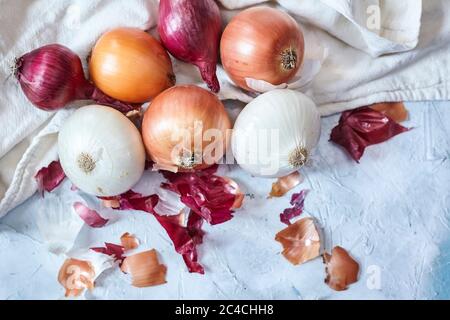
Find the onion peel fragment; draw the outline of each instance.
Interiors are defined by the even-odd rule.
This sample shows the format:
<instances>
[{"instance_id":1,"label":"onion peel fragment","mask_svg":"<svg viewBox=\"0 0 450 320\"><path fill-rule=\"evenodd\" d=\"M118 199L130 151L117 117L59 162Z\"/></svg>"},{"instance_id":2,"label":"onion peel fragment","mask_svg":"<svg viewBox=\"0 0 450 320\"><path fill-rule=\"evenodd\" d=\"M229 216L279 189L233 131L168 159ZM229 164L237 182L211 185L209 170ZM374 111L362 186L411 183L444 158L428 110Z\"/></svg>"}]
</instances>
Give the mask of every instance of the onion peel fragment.
<instances>
[{"instance_id":1,"label":"onion peel fragment","mask_svg":"<svg viewBox=\"0 0 450 320\"><path fill-rule=\"evenodd\" d=\"M85 289L93 290L94 286L95 272L93 265L89 262L70 258L65 261L63 265L60 269L58 276L58 282L66 289L65 296L68 297L78 297L83 293Z\"/></svg>"},{"instance_id":2,"label":"onion peel fragment","mask_svg":"<svg viewBox=\"0 0 450 320\"><path fill-rule=\"evenodd\" d=\"M292 219L299 216L303 213L305 199L309 191L307 190L303 190L300 192L292 195L290 203L293 207L285 209L280 215L280 221L285 224L290 225L291 223L291 219Z\"/></svg>"},{"instance_id":3,"label":"onion peel fragment","mask_svg":"<svg viewBox=\"0 0 450 320\"><path fill-rule=\"evenodd\" d=\"M35 176L36 181L38 186L38 190L43 197L45 191L51 192L55 189L62 183L66 176L59 161L52 161L48 167L41 168Z\"/></svg>"},{"instance_id":4,"label":"onion peel fragment","mask_svg":"<svg viewBox=\"0 0 450 320\"><path fill-rule=\"evenodd\" d=\"M338 291L342 291L347 289L350 284L357 282L358 278L359 268L359 264L350 256L346 250L338 246L337 246L332 249L332 254L324 253L323 260L326 266L326 277L325 282L328 286L334 290Z\"/></svg>"},{"instance_id":5,"label":"onion peel fragment","mask_svg":"<svg viewBox=\"0 0 450 320\"><path fill-rule=\"evenodd\" d=\"M165 216L159 214L154 210L159 201L158 195L143 196L133 191L130 191L116 198L120 201L120 210L140 210L152 214L165 230L172 241L177 252L182 255L184 261L188 268L189 272L204 274L204 268L198 262L197 245L202 244L204 232L200 229L203 223L203 218L195 213L191 211L188 218L187 226L183 225L185 214L183 209L178 215Z\"/></svg>"},{"instance_id":6,"label":"onion peel fragment","mask_svg":"<svg viewBox=\"0 0 450 320\"><path fill-rule=\"evenodd\" d=\"M280 242L283 247L282 253L285 258L294 265L299 265L316 258L320 255L320 249L321 245L320 241L320 237L314 222L312 218L304 218L294 223L278 233L275 238L276 241Z\"/></svg>"},{"instance_id":7,"label":"onion peel fragment","mask_svg":"<svg viewBox=\"0 0 450 320\"><path fill-rule=\"evenodd\" d=\"M120 265L122 264L125 258L124 256L125 250L123 246L115 244L109 243L105 243L105 247L99 247L91 248L91 250L95 251L95 252L104 254L113 257L115 261L118 261Z\"/></svg>"},{"instance_id":8,"label":"onion peel fragment","mask_svg":"<svg viewBox=\"0 0 450 320\"><path fill-rule=\"evenodd\" d=\"M404 127L393 120L386 115L369 107L363 107L353 110L343 112L337 126L332 130L330 140L346 149L353 159L358 162L363 155L366 147L384 142L395 136L404 132L409 131L409 129Z\"/></svg>"},{"instance_id":9,"label":"onion peel fragment","mask_svg":"<svg viewBox=\"0 0 450 320\"><path fill-rule=\"evenodd\" d=\"M166 283L166 275L167 269L165 265L159 263L159 262L156 250L152 249L152 250L147 251L126 257L122 264L121 269L124 273L131 274L132 278L132 285L139 288L161 285Z\"/></svg>"},{"instance_id":10,"label":"onion peel fragment","mask_svg":"<svg viewBox=\"0 0 450 320\"><path fill-rule=\"evenodd\" d=\"M136 249L139 245L139 242L137 238L133 235L127 232L120 237L121 244L125 251Z\"/></svg>"},{"instance_id":11,"label":"onion peel fragment","mask_svg":"<svg viewBox=\"0 0 450 320\"><path fill-rule=\"evenodd\" d=\"M105 226L109 221L109 220L104 218L96 211L89 208L82 203L78 202L77 202L75 203L74 203L73 207L75 211L86 224L93 228L100 228Z\"/></svg>"},{"instance_id":12,"label":"onion peel fragment","mask_svg":"<svg viewBox=\"0 0 450 320\"><path fill-rule=\"evenodd\" d=\"M162 187L179 194L183 203L192 210L203 218L212 225L221 224L233 218L233 210L241 206L243 197L236 183L229 178L225 178L215 175L218 166L216 165L206 169L194 172L182 173L163 172L163 176L169 181L162 184Z\"/></svg>"},{"instance_id":13,"label":"onion peel fragment","mask_svg":"<svg viewBox=\"0 0 450 320\"><path fill-rule=\"evenodd\" d=\"M232 206L231 208L232 210L241 208L242 207L245 195L242 192L238 184L233 180L227 177L223 177L223 178L228 184L226 187L229 193L235 195L235 201Z\"/></svg>"},{"instance_id":14,"label":"onion peel fragment","mask_svg":"<svg viewBox=\"0 0 450 320\"><path fill-rule=\"evenodd\" d=\"M276 182L272 184L272 189L269 195L269 198L277 197L281 197L297 186L301 183L301 177L300 172L296 171L286 176L279 178Z\"/></svg>"},{"instance_id":15,"label":"onion peel fragment","mask_svg":"<svg viewBox=\"0 0 450 320\"><path fill-rule=\"evenodd\" d=\"M181 220L179 216L164 216L158 215L155 211L154 215L158 221L166 231L169 237L172 241L177 252L182 255L184 261L190 273L195 273L204 274L204 268L198 261L197 246L203 242L204 231L201 229L203 222L202 217L191 211L188 218L187 226L183 226L180 222ZM184 213L179 214L184 216Z\"/></svg>"},{"instance_id":16,"label":"onion peel fragment","mask_svg":"<svg viewBox=\"0 0 450 320\"><path fill-rule=\"evenodd\" d=\"M116 209L120 208L120 201L117 199L112 198L110 199L103 198L102 201L102 203L103 207L108 208Z\"/></svg>"},{"instance_id":17,"label":"onion peel fragment","mask_svg":"<svg viewBox=\"0 0 450 320\"><path fill-rule=\"evenodd\" d=\"M407 120L408 118L408 112L403 102L385 102L383 103L377 103L370 106L371 109L378 111L384 114L390 118L394 121L399 123Z\"/></svg>"},{"instance_id":18,"label":"onion peel fragment","mask_svg":"<svg viewBox=\"0 0 450 320\"><path fill-rule=\"evenodd\" d=\"M138 210L148 212L150 213L153 209L152 203L156 199L151 199L159 196L156 195L144 196L131 190L130 190L125 193L121 195L117 196L109 197L99 197L102 201L104 205L110 208L121 210Z\"/></svg>"}]
</instances>

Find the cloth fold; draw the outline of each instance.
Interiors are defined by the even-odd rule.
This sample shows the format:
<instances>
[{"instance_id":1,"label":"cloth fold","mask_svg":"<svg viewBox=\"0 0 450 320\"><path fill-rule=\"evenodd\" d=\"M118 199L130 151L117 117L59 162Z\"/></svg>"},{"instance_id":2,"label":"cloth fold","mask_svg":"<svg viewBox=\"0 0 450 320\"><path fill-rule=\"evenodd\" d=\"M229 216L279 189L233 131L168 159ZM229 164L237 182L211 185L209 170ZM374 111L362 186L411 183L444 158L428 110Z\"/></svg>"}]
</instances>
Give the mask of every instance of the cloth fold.
<instances>
[{"instance_id":1,"label":"cloth fold","mask_svg":"<svg viewBox=\"0 0 450 320\"><path fill-rule=\"evenodd\" d=\"M449 100L450 54L450 8L445 0L409 1L377 0L283 0L266 2L259 0L219 0L225 24L243 8L253 5L271 5L287 11L299 22L305 34L307 52L311 42L318 42L327 49L329 54L319 73L310 85L309 92L316 102L323 116L361 106L382 101L417 100ZM27 101L15 80L10 77L10 67L14 58L43 45L56 42L66 45L78 53L84 61L97 38L107 30L119 26L129 26L149 30L156 35L158 0L136 0L118 1L96 0L87 1L79 0L2 1L0 16L0 82L3 88L0 98L0 196L0 217L27 199L37 189L33 177L38 170L56 158L56 144L58 128L74 109L72 108L52 114L38 110ZM222 100L231 99L247 102L255 97L235 87L220 66L218 74L222 89L219 95ZM177 73L178 83L193 83L205 87L195 67L174 60L174 69Z\"/></svg>"}]
</instances>

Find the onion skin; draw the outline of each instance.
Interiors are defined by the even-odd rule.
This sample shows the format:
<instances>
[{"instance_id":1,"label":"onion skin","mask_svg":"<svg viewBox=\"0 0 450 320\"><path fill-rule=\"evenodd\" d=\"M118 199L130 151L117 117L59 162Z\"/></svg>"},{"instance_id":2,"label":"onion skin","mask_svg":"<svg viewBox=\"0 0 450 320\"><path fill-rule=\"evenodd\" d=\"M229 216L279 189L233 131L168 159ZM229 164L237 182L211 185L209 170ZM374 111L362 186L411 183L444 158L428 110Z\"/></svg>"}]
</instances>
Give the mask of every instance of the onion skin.
<instances>
[{"instance_id":1,"label":"onion skin","mask_svg":"<svg viewBox=\"0 0 450 320\"><path fill-rule=\"evenodd\" d=\"M106 33L100 37L92 51L89 68L91 77L96 86L110 96L120 100L132 103L143 103L151 100L161 92L175 84L175 76L172 69L172 64L169 56L163 47L157 40L147 33L141 30L134 28L117 28Z\"/></svg>"},{"instance_id":2,"label":"onion skin","mask_svg":"<svg viewBox=\"0 0 450 320\"><path fill-rule=\"evenodd\" d=\"M83 70L81 60L78 55L66 47L59 44L51 44L37 49L30 52L17 59L14 68L14 74L19 82L24 93L31 103L42 110L49 111L55 111L76 100L93 100L98 103L104 105L111 106L124 113L140 108L139 106L123 103L107 96L86 79Z\"/></svg>"},{"instance_id":3,"label":"onion skin","mask_svg":"<svg viewBox=\"0 0 450 320\"><path fill-rule=\"evenodd\" d=\"M17 77L24 93L31 102L42 109L48 111L56 110L62 107L74 99L77 94L76 89L80 90L86 86L81 61L78 56L68 49L58 45L48 45L24 55L17 62Z\"/></svg>"},{"instance_id":4,"label":"onion skin","mask_svg":"<svg viewBox=\"0 0 450 320\"><path fill-rule=\"evenodd\" d=\"M221 89L216 74L216 67L218 60L218 55L222 25L219 7L213 0L160 0L158 29L162 43L173 56L185 62L191 63L197 66L200 70L201 76L211 90L216 93Z\"/></svg>"},{"instance_id":5,"label":"onion skin","mask_svg":"<svg viewBox=\"0 0 450 320\"><path fill-rule=\"evenodd\" d=\"M62 168L67 176L75 186L86 193L102 197L113 197L124 193L131 189L139 180L144 172L145 162L145 151L140 132L126 116L111 108L99 105L93 105L80 108L73 113L64 123L61 127L58 136L58 152Z\"/></svg>"},{"instance_id":6,"label":"onion skin","mask_svg":"<svg viewBox=\"0 0 450 320\"><path fill-rule=\"evenodd\" d=\"M250 102L240 113L235 122L232 137L232 149L235 160L244 170L255 176L270 178L280 178L299 170L310 160L313 150L317 147L321 132L321 119L315 103L305 94L289 89L275 89L260 95ZM260 144L261 138L266 143L266 145Z\"/></svg>"},{"instance_id":7,"label":"onion skin","mask_svg":"<svg viewBox=\"0 0 450 320\"><path fill-rule=\"evenodd\" d=\"M212 92L190 84L185 86L178 86L168 89L157 97L145 113L142 126L143 141L149 155L157 167L174 172L186 172L204 169L214 164L203 159L205 148L213 148L218 152L214 155L215 161L220 160L225 153L228 146L227 131L231 129L231 121L222 103ZM178 153L172 154L181 143L186 150L195 155L194 141L195 121L202 121L202 135L209 129L218 129L222 135L222 140L205 141L201 138L202 158L194 157L198 161L188 164L184 162ZM190 142L184 143L183 137L190 137Z\"/></svg>"},{"instance_id":8,"label":"onion skin","mask_svg":"<svg viewBox=\"0 0 450 320\"><path fill-rule=\"evenodd\" d=\"M221 59L225 70L236 85L246 90L253 91L247 86L245 78L249 78L266 81L274 85L286 83L294 77L303 63L304 53L304 39L303 34L295 20L286 13L279 10L267 7L254 7L243 11L232 19L225 29L221 41Z\"/></svg>"}]
</instances>

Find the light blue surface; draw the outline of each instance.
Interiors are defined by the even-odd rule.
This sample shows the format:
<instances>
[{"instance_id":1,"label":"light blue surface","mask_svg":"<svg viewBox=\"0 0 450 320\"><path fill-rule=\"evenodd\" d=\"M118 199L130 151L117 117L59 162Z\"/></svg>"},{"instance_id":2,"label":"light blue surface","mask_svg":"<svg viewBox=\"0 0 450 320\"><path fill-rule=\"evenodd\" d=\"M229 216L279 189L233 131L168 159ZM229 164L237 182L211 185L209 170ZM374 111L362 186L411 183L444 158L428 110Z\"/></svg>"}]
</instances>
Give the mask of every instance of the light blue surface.
<instances>
[{"instance_id":1,"label":"light blue surface","mask_svg":"<svg viewBox=\"0 0 450 320\"><path fill-rule=\"evenodd\" d=\"M434 273L435 271L434 279L431 290L430 289L431 295L429 296L433 299L443 299L447 300L450 299L450 239L440 245L440 250L441 254L436 260L434 264Z\"/></svg>"},{"instance_id":2,"label":"light blue surface","mask_svg":"<svg viewBox=\"0 0 450 320\"><path fill-rule=\"evenodd\" d=\"M299 267L292 267L279 255L280 247L272 238L283 227L278 220L278 213L287 206L290 195L271 201L265 199L273 181L252 178L235 167L226 174L236 179L253 198L246 198L243 209L237 212L233 220L223 225L207 229L208 235L200 250L200 259L207 269L207 275L201 276L188 274L180 258L159 225L145 214L121 212L116 214L118 221L100 230L84 227L76 243L78 247L100 245L103 241L117 242L120 235L126 231L136 233L143 243L143 248L157 248L169 270L167 286L143 289L133 289L118 271L108 271L99 278L97 288L86 298L133 299L204 299L209 298L284 299L450 299L450 102L407 104L411 119L404 124L415 129L383 144L368 148L360 164L355 163L339 148L328 141L330 131L337 123L339 115L324 118L321 141L312 165L304 172L305 181L300 188L312 189L306 201L306 214L314 217L319 221L325 250L339 244L348 249L361 265L360 281L345 292L339 293L330 290L323 282L323 266L320 259ZM0 299L52 299L61 297L63 290L56 281L57 272L64 258L48 253L37 228L35 218L37 211L48 208L45 202L36 195L0 221L0 248L2 255L0 262ZM367 271L370 266L380 268L381 276L381 288L371 289L368 284L371 274ZM54 195L70 206L70 185L67 181ZM151 183L154 176L146 176L142 188Z\"/></svg>"}]
</instances>

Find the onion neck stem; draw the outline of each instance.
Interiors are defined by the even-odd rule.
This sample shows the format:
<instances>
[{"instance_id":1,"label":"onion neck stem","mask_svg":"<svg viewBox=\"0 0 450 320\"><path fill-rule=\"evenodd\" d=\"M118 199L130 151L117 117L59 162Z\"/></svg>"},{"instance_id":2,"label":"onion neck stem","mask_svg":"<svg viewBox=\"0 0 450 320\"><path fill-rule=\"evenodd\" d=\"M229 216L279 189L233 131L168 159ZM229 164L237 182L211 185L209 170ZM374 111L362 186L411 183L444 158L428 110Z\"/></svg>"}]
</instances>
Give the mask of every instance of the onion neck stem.
<instances>
[{"instance_id":1,"label":"onion neck stem","mask_svg":"<svg viewBox=\"0 0 450 320\"><path fill-rule=\"evenodd\" d=\"M78 86L76 94L77 99L84 100L92 100L99 104L111 107L125 114L131 111L140 110L141 108L141 104L135 104L123 102L115 99L109 96L104 93L90 82L88 80L84 80L83 84Z\"/></svg>"},{"instance_id":2,"label":"onion neck stem","mask_svg":"<svg viewBox=\"0 0 450 320\"><path fill-rule=\"evenodd\" d=\"M307 162L309 158L309 154L307 150L303 147L298 147L292 151L289 155L289 157L288 161L291 166L298 169L304 166Z\"/></svg>"},{"instance_id":3,"label":"onion neck stem","mask_svg":"<svg viewBox=\"0 0 450 320\"><path fill-rule=\"evenodd\" d=\"M202 79L207 83L208 87L212 92L217 93L220 91L220 85L217 77L216 70L216 63L206 62L200 62L196 64L199 69L202 77Z\"/></svg>"}]
</instances>

